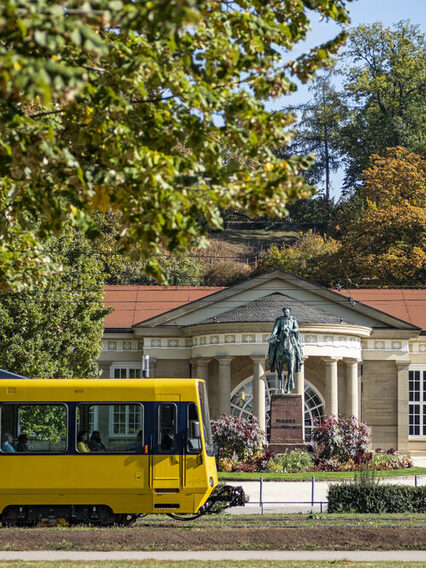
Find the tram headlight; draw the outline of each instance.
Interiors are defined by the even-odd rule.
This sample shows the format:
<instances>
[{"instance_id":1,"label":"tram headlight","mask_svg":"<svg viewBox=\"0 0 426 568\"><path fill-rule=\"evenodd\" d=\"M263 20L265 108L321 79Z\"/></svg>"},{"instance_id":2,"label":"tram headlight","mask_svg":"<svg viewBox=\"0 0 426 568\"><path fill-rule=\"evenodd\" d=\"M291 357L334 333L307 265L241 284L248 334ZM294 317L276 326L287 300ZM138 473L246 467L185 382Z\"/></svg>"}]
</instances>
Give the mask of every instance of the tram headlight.
<instances>
[{"instance_id":1,"label":"tram headlight","mask_svg":"<svg viewBox=\"0 0 426 568\"><path fill-rule=\"evenodd\" d=\"M210 487L213 487L214 483L213 477L210 477L209 480Z\"/></svg>"}]
</instances>

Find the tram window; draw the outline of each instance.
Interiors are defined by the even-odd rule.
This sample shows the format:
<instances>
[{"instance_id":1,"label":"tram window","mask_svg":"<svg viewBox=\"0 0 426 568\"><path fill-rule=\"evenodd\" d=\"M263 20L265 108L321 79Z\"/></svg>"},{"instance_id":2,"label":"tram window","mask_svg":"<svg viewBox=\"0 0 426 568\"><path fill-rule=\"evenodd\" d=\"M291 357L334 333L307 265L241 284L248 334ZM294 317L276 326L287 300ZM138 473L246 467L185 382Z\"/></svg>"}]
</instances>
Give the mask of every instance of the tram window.
<instances>
[{"instance_id":1,"label":"tram window","mask_svg":"<svg viewBox=\"0 0 426 568\"><path fill-rule=\"evenodd\" d=\"M208 455L214 455L214 447L212 434L211 430L209 408L207 397L207 392L205 383L201 382L198 382L198 387L200 400L201 414L202 418L203 426L204 437L206 450Z\"/></svg>"},{"instance_id":2,"label":"tram window","mask_svg":"<svg viewBox=\"0 0 426 568\"><path fill-rule=\"evenodd\" d=\"M41 452L45 453L52 452L62 452L66 451L67 427L67 407L63 404L6 404L1 407L1 427L2 453L14 453Z\"/></svg>"},{"instance_id":3,"label":"tram window","mask_svg":"<svg viewBox=\"0 0 426 568\"><path fill-rule=\"evenodd\" d=\"M201 439L201 435L200 424L197 407L194 403L188 404L187 417L187 451L191 453L198 453L202 450Z\"/></svg>"},{"instance_id":4,"label":"tram window","mask_svg":"<svg viewBox=\"0 0 426 568\"><path fill-rule=\"evenodd\" d=\"M142 451L143 445L143 405L134 403L108 404L103 403L95 404L78 404L76 419L76 450L82 453L91 453L98 452L105 453Z\"/></svg>"},{"instance_id":5,"label":"tram window","mask_svg":"<svg viewBox=\"0 0 426 568\"><path fill-rule=\"evenodd\" d=\"M177 409L175 404L163 403L159 405L158 410L159 427L158 434L159 438L158 442L160 451L171 451L175 450L176 444L176 422Z\"/></svg>"}]
</instances>

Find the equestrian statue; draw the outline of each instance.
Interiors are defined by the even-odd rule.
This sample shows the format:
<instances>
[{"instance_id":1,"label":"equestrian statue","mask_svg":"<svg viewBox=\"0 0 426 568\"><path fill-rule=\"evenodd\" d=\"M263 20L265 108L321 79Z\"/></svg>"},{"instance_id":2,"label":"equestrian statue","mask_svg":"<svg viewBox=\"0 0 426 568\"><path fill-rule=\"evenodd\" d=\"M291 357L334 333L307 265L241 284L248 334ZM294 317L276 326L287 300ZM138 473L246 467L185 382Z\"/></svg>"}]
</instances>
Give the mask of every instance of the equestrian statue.
<instances>
[{"instance_id":1,"label":"equestrian statue","mask_svg":"<svg viewBox=\"0 0 426 568\"><path fill-rule=\"evenodd\" d=\"M269 344L268 355L269 361L269 365L271 372L277 371L278 385L278 390L279 394L290 393L295 389L294 376L294 372L300 372L303 361L302 350L298 323L296 318L290 315L291 311L289 307L283 307L283 316L276 318L271 336L268 340ZM286 376L285 385L283 382L283 365L286 364L288 372Z\"/></svg>"}]
</instances>

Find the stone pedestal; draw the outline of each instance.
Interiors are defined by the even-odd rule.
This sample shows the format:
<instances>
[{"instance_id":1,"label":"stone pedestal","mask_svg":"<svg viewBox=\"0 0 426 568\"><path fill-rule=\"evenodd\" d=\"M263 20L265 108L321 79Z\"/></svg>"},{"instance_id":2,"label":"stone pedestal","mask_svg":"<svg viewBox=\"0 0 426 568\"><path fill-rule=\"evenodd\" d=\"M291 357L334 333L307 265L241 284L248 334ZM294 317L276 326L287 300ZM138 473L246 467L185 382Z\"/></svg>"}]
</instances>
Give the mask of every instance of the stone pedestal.
<instances>
[{"instance_id":1,"label":"stone pedestal","mask_svg":"<svg viewBox=\"0 0 426 568\"><path fill-rule=\"evenodd\" d=\"M302 396L297 394L282 394L280 395L273 395L271 399L270 418L270 432L269 449L278 452L283 452L286 450L307 449L303 436L304 429L303 424L304 417Z\"/></svg>"}]
</instances>

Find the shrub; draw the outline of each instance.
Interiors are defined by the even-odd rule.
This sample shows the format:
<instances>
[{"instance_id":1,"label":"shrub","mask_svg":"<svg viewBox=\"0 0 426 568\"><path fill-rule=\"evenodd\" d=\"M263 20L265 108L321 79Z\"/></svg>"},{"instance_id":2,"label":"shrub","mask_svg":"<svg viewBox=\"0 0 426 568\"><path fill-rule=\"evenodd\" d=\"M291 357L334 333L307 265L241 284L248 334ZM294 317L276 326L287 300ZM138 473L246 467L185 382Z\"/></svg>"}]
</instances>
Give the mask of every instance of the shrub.
<instances>
[{"instance_id":1,"label":"shrub","mask_svg":"<svg viewBox=\"0 0 426 568\"><path fill-rule=\"evenodd\" d=\"M227 458L233 460L244 461L253 456L262 449L264 442L264 434L255 418L250 419L233 417L233 416L223 414L216 420L212 420L212 428L213 438L218 450L218 458Z\"/></svg>"},{"instance_id":2,"label":"shrub","mask_svg":"<svg viewBox=\"0 0 426 568\"><path fill-rule=\"evenodd\" d=\"M273 451L264 448L244 460L240 460L235 457L231 458L224 457L218 459L218 470L224 472L262 472L269 471L268 466L269 462L274 458L275 454Z\"/></svg>"},{"instance_id":3,"label":"shrub","mask_svg":"<svg viewBox=\"0 0 426 568\"><path fill-rule=\"evenodd\" d=\"M269 462L275 458L276 454L273 450L268 449L264 449L257 454L253 456L250 461L252 461L255 466L255 471L259 472L263 472L268 471L268 466Z\"/></svg>"},{"instance_id":4,"label":"shrub","mask_svg":"<svg viewBox=\"0 0 426 568\"><path fill-rule=\"evenodd\" d=\"M387 470L402 469L409 468L413 466L413 462L408 456L395 454L394 450L386 451L381 451L377 450L372 454L371 464L374 469L379 470Z\"/></svg>"},{"instance_id":5,"label":"shrub","mask_svg":"<svg viewBox=\"0 0 426 568\"><path fill-rule=\"evenodd\" d=\"M322 422L314 419L311 441L314 457L316 465L329 461L344 464L351 460L357 465L372 458L368 450L371 432L367 425L360 422L353 416L346 418L341 416L327 415Z\"/></svg>"},{"instance_id":6,"label":"shrub","mask_svg":"<svg viewBox=\"0 0 426 568\"><path fill-rule=\"evenodd\" d=\"M313 465L312 457L308 452L301 450L290 451L292 452L287 451L282 454L279 454L270 459L267 465L267 471L281 473L291 473L308 471Z\"/></svg>"},{"instance_id":7,"label":"shrub","mask_svg":"<svg viewBox=\"0 0 426 568\"><path fill-rule=\"evenodd\" d=\"M291 244L283 244L281 247L275 244L271 246L268 250L262 253L256 268L256 273L262 273L276 269L281 269L301 277L309 279L321 284L328 286L336 276L335 272L330 273L330 260L338 251L341 245L331 237L324 237L316 233L310 231L306 233L300 233L296 242Z\"/></svg>"},{"instance_id":8,"label":"shrub","mask_svg":"<svg viewBox=\"0 0 426 568\"><path fill-rule=\"evenodd\" d=\"M396 485L379 485L376 483L364 483L362 484L334 484L329 487L328 496L328 513L354 512L361 513L401 513L405 512L426 513L426 486L419 487Z\"/></svg>"},{"instance_id":9,"label":"shrub","mask_svg":"<svg viewBox=\"0 0 426 568\"><path fill-rule=\"evenodd\" d=\"M219 260L212 266L205 270L203 281L205 286L229 286L248 279L251 274L251 270L249 266L240 262Z\"/></svg>"}]
</instances>

